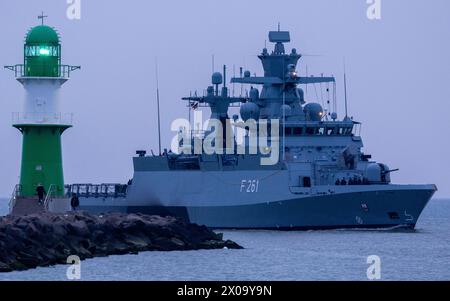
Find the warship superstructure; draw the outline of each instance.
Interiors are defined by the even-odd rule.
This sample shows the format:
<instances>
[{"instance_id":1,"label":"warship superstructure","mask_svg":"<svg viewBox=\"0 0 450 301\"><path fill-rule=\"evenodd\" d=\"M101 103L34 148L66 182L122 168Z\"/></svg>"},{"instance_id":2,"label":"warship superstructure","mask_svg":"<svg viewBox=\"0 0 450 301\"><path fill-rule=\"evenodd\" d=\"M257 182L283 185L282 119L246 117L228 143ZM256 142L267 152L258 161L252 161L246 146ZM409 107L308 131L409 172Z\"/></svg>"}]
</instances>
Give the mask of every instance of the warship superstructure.
<instances>
[{"instance_id":1,"label":"warship superstructure","mask_svg":"<svg viewBox=\"0 0 450 301\"><path fill-rule=\"evenodd\" d=\"M249 92L238 97L230 96L227 86L225 68L223 73L213 73L212 84L202 96L191 96L184 98L189 107L208 106L211 110L211 120L218 120L222 126L221 138L228 149L222 153L207 154L202 150L199 154L192 151L197 142L204 142L207 135L214 132L214 126L201 134L189 130L189 141L180 138L178 146L185 151L180 153L165 150L160 154L147 155L145 151L139 151L133 159L134 175L127 185L111 184L94 185L90 184L78 184L67 186L67 193L76 193L80 199L80 209L97 213L115 211L178 216L193 222L213 228L303 230L309 229L415 227L420 214L437 189L435 185L400 185L391 183L391 169L385 164L373 161L371 156L362 151L363 143L358 131L359 123L346 115L339 120L336 110L336 90L334 77L300 76L298 62L301 56L295 49L285 52L285 43L290 42L290 32L277 30L269 33L269 40L276 45L270 53L265 47L258 57L262 62L264 73L261 78L246 71L231 80L233 84L251 85ZM237 152L238 144L233 137L230 144L225 135L240 128L245 132L244 143L249 144L251 132L247 122L254 119L257 125L256 134L262 134L260 126L264 124L268 143L264 152L257 148L253 153L246 148L245 154ZM327 95L326 104L307 102L303 88L308 85L321 85ZM262 164L262 159L270 157L277 148L276 161L270 164ZM229 116L230 106L240 106L240 116Z\"/></svg>"}]
</instances>

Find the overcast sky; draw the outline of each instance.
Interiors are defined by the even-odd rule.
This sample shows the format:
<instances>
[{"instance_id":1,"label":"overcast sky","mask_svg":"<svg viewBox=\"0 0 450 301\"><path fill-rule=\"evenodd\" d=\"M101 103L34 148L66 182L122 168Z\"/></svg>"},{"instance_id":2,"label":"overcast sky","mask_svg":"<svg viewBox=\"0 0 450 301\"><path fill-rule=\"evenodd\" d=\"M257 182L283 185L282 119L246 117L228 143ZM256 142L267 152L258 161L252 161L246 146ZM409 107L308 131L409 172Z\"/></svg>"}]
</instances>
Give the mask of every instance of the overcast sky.
<instances>
[{"instance_id":1,"label":"overcast sky","mask_svg":"<svg viewBox=\"0 0 450 301\"><path fill-rule=\"evenodd\" d=\"M450 105L450 0L382 0L381 20L371 21L366 17L367 0L265 0L251 1L233 0L221 1L209 0L193 1L81 0L81 20L69 20L66 16L67 0L0 0L0 26L1 30L0 65L11 65L23 62L23 41L27 30L38 23L37 15L43 10L48 17L45 23L58 29L62 39L63 63L82 66L62 88L62 111L75 113L74 127L63 135L64 170L66 183L126 182L132 175L132 157L137 149L157 149L156 87L154 63L158 56L161 101L163 145L168 148L173 135L170 131L170 123L177 118L187 117L187 110L180 98L195 90L202 91L210 83L211 55L215 55L216 71L225 63L230 69L242 66L254 73L261 74L262 69L256 55L261 52L269 30L274 30L280 21L282 30L290 30L292 43L287 45L288 52L293 46L301 53L322 56L304 56L298 68L303 75L307 64L311 74L334 74L337 78L340 117L343 111L342 88L343 56L347 61L349 113L363 123L362 135L365 146L364 152L400 171L392 176L397 183L435 183L440 190L437 197L450 197L450 120L448 116ZM0 72L0 196L9 196L19 179L21 148L21 134L11 126L11 114L22 109L23 88L6 69ZM307 100L316 101L315 93L309 93Z\"/></svg>"}]
</instances>

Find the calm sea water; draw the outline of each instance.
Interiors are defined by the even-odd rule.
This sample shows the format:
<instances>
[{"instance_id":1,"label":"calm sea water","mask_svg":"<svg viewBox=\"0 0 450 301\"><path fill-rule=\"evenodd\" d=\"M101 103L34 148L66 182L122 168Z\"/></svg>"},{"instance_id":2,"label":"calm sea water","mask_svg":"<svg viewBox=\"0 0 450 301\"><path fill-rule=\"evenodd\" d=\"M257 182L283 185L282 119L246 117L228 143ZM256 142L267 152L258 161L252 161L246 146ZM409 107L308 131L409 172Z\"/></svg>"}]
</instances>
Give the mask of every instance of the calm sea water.
<instances>
[{"instance_id":1,"label":"calm sea water","mask_svg":"<svg viewBox=\"0 0 450 301\"><path fill-rule=\"evenodd\" d=\"M369 266L366 262L368 255L378 255L381 260L381 280L450 280L450 200L433 200L426 209L415 232L371 231L350 231L346 230L297 232L253 231L224 231L224 237L235 241L244 246L245 250L222 250L175 252L147 252L136 255L112 256L105 258L96 258L83 261L81 265L81 280L367 280L366 271ZM60 265L52 267L12 273L0 274L0 280L66 280L66 266ZM3 199L0 203L0 215L7 213L7 202Z\"/></svg>"}]
</instances>

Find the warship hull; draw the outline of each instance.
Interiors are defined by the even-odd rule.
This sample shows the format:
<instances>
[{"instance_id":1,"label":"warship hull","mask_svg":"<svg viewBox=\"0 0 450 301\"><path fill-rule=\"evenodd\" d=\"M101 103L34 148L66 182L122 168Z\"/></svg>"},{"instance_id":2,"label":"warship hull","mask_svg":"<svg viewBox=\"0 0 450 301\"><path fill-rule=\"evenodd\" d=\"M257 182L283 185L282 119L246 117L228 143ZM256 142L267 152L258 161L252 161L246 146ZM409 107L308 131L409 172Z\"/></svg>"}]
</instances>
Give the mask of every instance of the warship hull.
<instances>
[{"instance_id":1,"label":"warship hull","mask_svg":"<svg viewBox=\"0 0 450 301\"><path fill-rule=\"evenodd\" d=\"M229 202L233 205L202 205L198 202L192 202L179 200L177 205L160 205L152 201L139 201L123 198L95 198L91 197L81 198L81 210L85 210L95 213L117 212L140 213L154 215L167 215L182 217L188 221L216 229L250 229L273 230L311 230L357 228L367 229L382 228L394 228L398 227L414 229L420 215L436 190L435 185L393 185L385 186L381 185L376 187L351 187L355 191L351 192L342 191L350 187L340 187L340 191L332 191L327 187L328 194L323 193L307 196L293 193L293 198L262 202L253 202L239 205L230 198ZM211 199L209 203L214 204L215 200ZM229 193L229 198L234 197Z\"/></svg>"}]
</instances>

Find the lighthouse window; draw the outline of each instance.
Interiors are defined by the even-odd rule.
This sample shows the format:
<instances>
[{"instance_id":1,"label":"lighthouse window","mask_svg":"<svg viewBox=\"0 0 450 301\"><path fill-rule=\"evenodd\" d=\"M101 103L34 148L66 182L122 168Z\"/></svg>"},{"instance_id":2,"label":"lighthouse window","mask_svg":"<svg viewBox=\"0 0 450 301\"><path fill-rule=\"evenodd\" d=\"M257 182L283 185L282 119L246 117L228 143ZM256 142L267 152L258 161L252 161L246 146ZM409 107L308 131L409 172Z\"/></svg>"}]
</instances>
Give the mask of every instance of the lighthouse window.
<instances>
[{"instance_id":1,"label":"lighthouse window","mask_svg":"<svg viewBox=\"0 0 450 301\"><path fill-rule=\"evenodd\" d=\"M54 46L26 46L25 49L25 56L27 57L40 56L50 56L54 57L59 55L59 48Z\"/></svg>"},{"instance_id":2,"label":"lighthouse window","mask_svg":"<svg viewBox=\"0 0 450 301\"><path fill-rule=\"evenodd\" d=\"M39 52L39 54L45 56L49 56L50 54L50 50L47 48L41 48Z\"/></svg>"}]
</instances>

